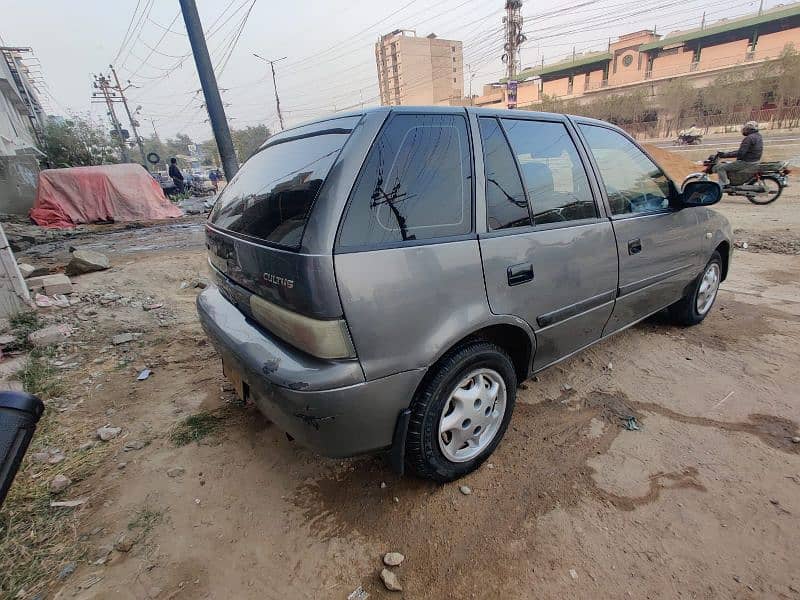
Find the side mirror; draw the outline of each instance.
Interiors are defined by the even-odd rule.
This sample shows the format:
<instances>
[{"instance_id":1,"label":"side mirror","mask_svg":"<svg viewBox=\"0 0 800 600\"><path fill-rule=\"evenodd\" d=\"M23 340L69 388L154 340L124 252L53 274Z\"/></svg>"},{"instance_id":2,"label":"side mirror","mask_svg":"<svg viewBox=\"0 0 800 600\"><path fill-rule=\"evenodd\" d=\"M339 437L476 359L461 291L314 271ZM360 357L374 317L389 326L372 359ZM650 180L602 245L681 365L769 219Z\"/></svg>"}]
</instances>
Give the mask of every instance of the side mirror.
<instances>
[{"instance_id":1,"label":"side mirror","mask_svg":"<svg viewBox=\"0 0 800 600\"><path fill-rule=\"evenodd\" d=\"M679 198L679 204L680 208L691 207L709 206L718 203L722 197L722 188L717 182L711 181L690 181L685 184Z\"/></svg>"}]
</instances>

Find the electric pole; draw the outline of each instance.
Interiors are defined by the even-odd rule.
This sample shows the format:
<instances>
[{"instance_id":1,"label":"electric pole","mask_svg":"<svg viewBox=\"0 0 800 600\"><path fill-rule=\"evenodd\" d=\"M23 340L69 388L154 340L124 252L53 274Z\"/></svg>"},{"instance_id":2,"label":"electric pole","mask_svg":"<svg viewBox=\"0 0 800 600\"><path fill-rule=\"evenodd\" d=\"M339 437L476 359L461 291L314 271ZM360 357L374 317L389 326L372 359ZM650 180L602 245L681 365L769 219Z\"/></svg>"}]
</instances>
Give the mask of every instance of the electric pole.
<instances>
[{"instance_id":1,"label":"electric pole","mask_svg":"<svg viewBox=\"0 0 800 600\"><path fill-rule=\"evenodd\" d=\"M99 90L108 107L108 115L112 122L120 148L123 162L130 162L128 148L123 135L123 130L114 110L112 95L109 92L110 82L104 75L94 75L94 87ZM93 94L93 98L97 98L101 97Z\"/></svg>"},{"instance_id":2,"label":"electric pole","mask_svg":"<svg viewBox=\"0 0 800 600\"><path fill-rule=\"evenodd\" d=\"M279 97L277 89L276 78L274 63L278 62L287 58L288 57L283 57L279 59L274 60L270 60L263 57L255 53L252 54L261 60L270 64L275 94L277 113L279 119L281 130L284 130L284 123L281 111Z\"/></svg>"},{"instance_id":3,"label":"electric pole","mask_svg":"<svg viewBox=\"0 0 800 600\"><path fill-rule=\"evenodd\" d=\"M202 88L209 117L226 178L229 182L238 170L238 163L225 113L198 12L195 0L179 0L186 28Z\"/></svg>"},{"instance_id":4,"label":"electric pole","mask_svg":"<svg viewBox=\"0 0 800 600\"><path fill-rule=\"evenodd\" d=\"M503 19L505 27L505 43L504 48L505 52L502 57L503 62L506 63L507 79L507 104L509 109L516 108L517 90L517 83L516 78L519 67L520 46L527 39L522 30L523 19L521 12L522 0L506 0L505 6L506 14Z\"/></svg>"},{"instance_id":5,"label":"electric pole","mask_svg":"<svg viewBox=\"0 0 800 600\"><path fill-rule=\"evenodd\" d=\"M142 162L142 164L147 170L147 161L142 140L139 135L136 126L136 122L131 113L123 91L131 86L130 85L123 89L118 78L117 74L113 65L109 65L116 84L115 90L119 93L129 120L134 137L134 139L139 148Z\"/></svg>"}]
</instances>

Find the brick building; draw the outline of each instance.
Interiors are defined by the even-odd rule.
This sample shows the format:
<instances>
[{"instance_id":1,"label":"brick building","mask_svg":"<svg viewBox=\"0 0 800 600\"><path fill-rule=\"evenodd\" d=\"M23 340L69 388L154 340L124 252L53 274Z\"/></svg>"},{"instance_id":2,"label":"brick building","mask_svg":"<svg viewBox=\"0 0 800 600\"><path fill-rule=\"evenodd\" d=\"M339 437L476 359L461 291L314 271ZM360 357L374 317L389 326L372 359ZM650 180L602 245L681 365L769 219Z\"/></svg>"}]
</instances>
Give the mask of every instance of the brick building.
<instances>
[{"instance_id":1,"label":"brick building","mask_svg":"<svg viewBox=\"0 0 800 600\"><path fill-rule=\"evenodd\" d=\"M766 62L778 58L790 43L800 52L800 3L780 6L760 14L733 19L726 19L692 30L672 32L662 37L647 29L623 35L602 51L577 54L563 61L525 69L518 76L518 106L536 105L544 96L573 99L585 104L605 94L617 94L644 86L655 90L659 84L677 77L685 78L694 87L704 87L723 72L734 70L752 70L762 68ZM505 88L503 81L484 86L483 95L474 100L474 104L481 106L506 105Z\"/></svg>"}]
</instances>

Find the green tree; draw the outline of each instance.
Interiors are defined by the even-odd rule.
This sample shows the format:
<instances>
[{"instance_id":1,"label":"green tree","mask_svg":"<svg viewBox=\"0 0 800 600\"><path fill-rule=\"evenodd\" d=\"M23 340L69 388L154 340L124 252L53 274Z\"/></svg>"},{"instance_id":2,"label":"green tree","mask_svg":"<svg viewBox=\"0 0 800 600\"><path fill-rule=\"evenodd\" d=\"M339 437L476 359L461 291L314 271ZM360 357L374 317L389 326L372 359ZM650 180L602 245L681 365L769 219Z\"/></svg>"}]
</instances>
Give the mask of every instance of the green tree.
<instances>
[{"instance_id":1,"label":"green tree","mask_svg":"<svg viewBox=\"0 0 800 600\"><path fill-rule=\"evenodd\" d=\"M267 126L262 124L254 126L248 126L242 129L235 129L231 130L231 134L235 151L240 163L245 161L263 144L265 140L271 136L271 132Z\"/></svg>"},{"instance_id":2,"label":"green tree","mask_svg":"<svg viewBox=\"0 0 800 600\"><path fill-rule=\"evenodd\" d=\"M78 166L92 166L119 162L118 146L111 139L105 129L81 117L73 116L66 120L59 122L51 120L47 123L44 129L43 150L47 156L47 161L52 168L62 168Z\"/></svg>"}]
</instances>

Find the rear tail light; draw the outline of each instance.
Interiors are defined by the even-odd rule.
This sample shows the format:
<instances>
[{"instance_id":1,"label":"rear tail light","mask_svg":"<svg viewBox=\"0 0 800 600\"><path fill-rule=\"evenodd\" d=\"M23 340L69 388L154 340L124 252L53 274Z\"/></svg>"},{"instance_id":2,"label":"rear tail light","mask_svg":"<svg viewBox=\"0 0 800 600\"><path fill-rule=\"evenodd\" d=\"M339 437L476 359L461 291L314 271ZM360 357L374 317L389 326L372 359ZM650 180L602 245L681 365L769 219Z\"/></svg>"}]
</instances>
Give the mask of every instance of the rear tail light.
<instances>
[{"instance_id":1,"label":"rear tail light","mask_svg":"<svg viewBox=\"0 0 800 600\"><path fill-rule=\"evenodd\" d=\"M295 347L316 357L326 359L334 359L355 358L355 352L346 323L343 319L323 320L307 317L281 307L255 295L250 295L250 309L255 319L268 330Z\"/></svg>"}]
</instances>

